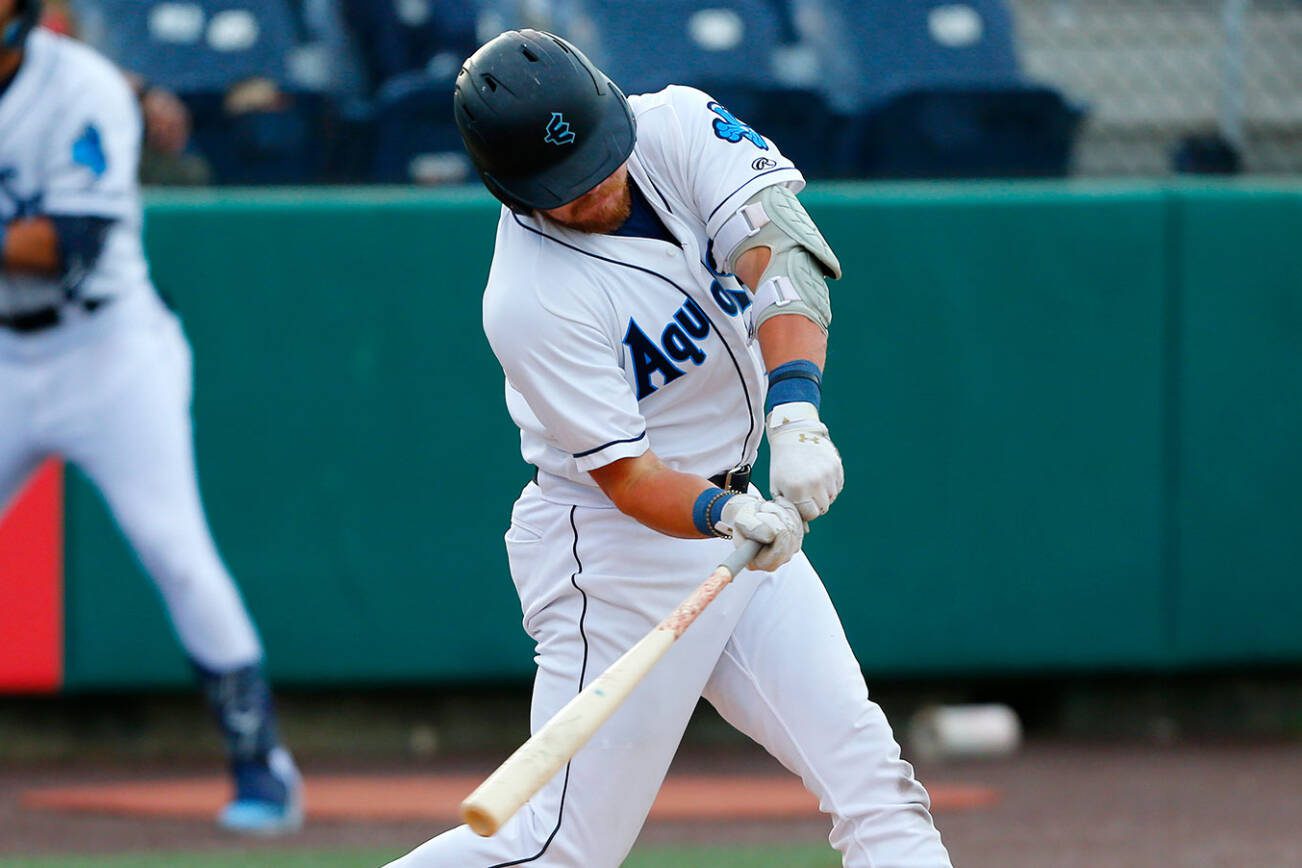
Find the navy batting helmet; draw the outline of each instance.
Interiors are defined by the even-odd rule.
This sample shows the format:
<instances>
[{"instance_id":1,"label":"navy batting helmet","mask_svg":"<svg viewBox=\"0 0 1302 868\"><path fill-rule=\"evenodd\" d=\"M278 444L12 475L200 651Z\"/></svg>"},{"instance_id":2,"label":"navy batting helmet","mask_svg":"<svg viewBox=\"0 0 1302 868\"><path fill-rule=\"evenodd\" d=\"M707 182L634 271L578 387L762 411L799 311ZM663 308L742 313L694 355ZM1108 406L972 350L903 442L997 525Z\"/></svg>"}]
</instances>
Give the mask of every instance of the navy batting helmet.
<instances>
[{"instance_id":1,"label":"navy batting helmet","mask_svg":"<svg viewBox=\"0 0 1302 868\"><path fill-rule=\"evenodd\" d=\"M552 34L533 30L507 31L481 47L465 63L456 80L453 111L465 147L487 188L502 202L516 211L547 210L569 203L598 185L628 159L635 143L635 124L630 105L621 91L573 45Z\"/></svg>"},{"instance_id":2,"label":"navy batting helmet","mask_svg":"<svg viewBox=\"0 0 1302 868\"><path fill-rule=\"evenodd\" d=\"M13 48L21 46L30 32L38 24L41 14L41 0L17 0L15 18L4 26L0 42L6 48Z\"/></svg>"}]
</instances>

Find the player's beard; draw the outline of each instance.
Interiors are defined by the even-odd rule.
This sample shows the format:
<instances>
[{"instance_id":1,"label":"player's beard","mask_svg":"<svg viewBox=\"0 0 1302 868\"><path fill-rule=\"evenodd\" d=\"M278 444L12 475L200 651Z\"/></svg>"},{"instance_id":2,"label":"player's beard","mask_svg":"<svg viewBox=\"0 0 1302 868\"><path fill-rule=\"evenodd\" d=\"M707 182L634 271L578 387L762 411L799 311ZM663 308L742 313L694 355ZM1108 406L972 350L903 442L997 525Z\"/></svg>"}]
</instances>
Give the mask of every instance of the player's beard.
<instances>
[{"instance_id":1,"label":"player's beard","mask_svg":"<svg viewBox=\"0 0 1302 868\"><path fill-rule=\"evenodd\" d=\"M613 195L594 203L591 207L582 209L564 220L558 220L554 217L549 218L567 227L582 232L596 234L607 234L621 227L628 219L631 213L632 201L629 179L625 175L625 183L620 187L618 195Z\"/></svg>"}]
</instances>

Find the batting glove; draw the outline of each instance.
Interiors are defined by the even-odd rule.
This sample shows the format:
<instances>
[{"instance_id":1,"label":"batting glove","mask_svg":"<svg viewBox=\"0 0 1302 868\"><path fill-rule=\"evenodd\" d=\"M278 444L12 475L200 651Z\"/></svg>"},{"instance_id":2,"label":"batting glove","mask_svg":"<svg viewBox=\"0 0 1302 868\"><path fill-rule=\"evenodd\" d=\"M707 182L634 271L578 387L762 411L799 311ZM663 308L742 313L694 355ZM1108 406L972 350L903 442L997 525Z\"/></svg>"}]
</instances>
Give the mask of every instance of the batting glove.
<instances>
[{"instance_id":1,"label":"batting glove","mask_svg":"<svg viewBox=\"0 0 1302 868\"><path fill-rule=\"evenodd\" d=\"M768 572L774 571L790 560L801 548L804 532L804 525L795 507L785 500L764 501L754 495L738 494L730 499L724 506L716 528L730 536L738 547L747 539L761 543L763 547L749 565L750 569Z\"/></svg>"},{"instance_id":2,"label":"batting glove","mask_svg":"<svg viewBox=\"0 0 1302 868\"><path fill-rule=\"evenodd\" d=\"M844 471L839 453L829 437L827 427L819 420L818 409L810 402L793 402L778 405L770 412L766 423L770 454L770 488L775 498L784 498L794 504L803 520L810 521L826 513L844 486Z\"/></svg>"}]
</instances>

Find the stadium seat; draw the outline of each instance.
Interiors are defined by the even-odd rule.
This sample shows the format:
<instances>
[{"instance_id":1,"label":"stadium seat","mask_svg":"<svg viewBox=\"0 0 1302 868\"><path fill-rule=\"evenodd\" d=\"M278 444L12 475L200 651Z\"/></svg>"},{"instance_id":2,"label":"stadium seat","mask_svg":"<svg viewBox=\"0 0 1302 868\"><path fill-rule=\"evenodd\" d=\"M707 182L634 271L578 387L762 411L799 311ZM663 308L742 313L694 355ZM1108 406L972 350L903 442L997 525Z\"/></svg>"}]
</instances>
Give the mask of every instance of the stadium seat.
<instances>
[{"instance_id":1,"label":"stadium seat","mask_svg":"<svg viewBox=\"0 0 1302 868\"><path fill-rule=\"evenodd\" d=\"M412 75L391 80L374 102L374 151L369 181L380 183L417 183L430 185L465 182L473 179L470 164L463 151L459 135L450 109L452 82L428 75Z\"/></svg>"},{"instance_id":2,"label":"stadium seat","mask_svg":"<svg viewBox=\"0 0 1302 868\"><path fill-rule=\"evenodd\" d=\"M368 180L384 183L443 183L469 179L469 165L463 154L450 107L450 93L462 60L479 45L476 35L477 7L469 0L343 0L344 19L353 33L371 85L371 113L374 148Z\"/></svg>"},{"instance_id":3,"label":"stadium seat","mask_svg":"<svg viewBox=\"0 0 1302 868\"><path fill-rule=\"evenodd\" d=\"M778 145L810 176L824 175L830 154L824 146L828 114L819 93L810 87L783 77L778 57L792 35L784 0L616 0L586 4L583 19L586 26L568 34L627 93L654 92L669 84L688 84L705 90Z\"/></svg>"},{"instance_id":4,"label":"stadium seat","mask_svg":"<svg viewBox=\"0 0 1302 868\"><path fill-rule=\"evenodd\" d=\"M1027 85L1002 88L922 88L901 93L849 123L843 144L848 173L858 177L889 179L1059 177L1068 174L1071 149L1080 114L1051 88Z\"/></svg>"},{"instance_id":5,"label":"stadium seat","mask_svg":"<svg viewBox=\"0 0 1302 868\"><path fill-rule=\"evenodd\" d=\"M105 52L122 66L180 93L224 92L234 83L253 77L266 78L282 86L287 83L285 59L297 38L294 20L284 0L97 0L107 24Z\"/></svg>"},{"instance_id":6,"label":"stadium seat","mask_svg":"<svg viewBox=\"0 0 1302 868\"><path fill-rule=\"evenodd\" d=\"M877 0L870 4L846 0L816 0L820 27L838 56L826 80L833 101L846 116L838 161L841 175L875 177L1007 177L1063 175L1069 168L1071 146L1083 111L1052 89L1026 81L1018 65L1012 16L1004 0Z\"/></svg>"},{"instance_id":7,"label":"stadium seat","mask_svg":"<svg viewBox=\"0 0 1302 868\"><path fill-rule=\"evenodd\" d=\"M869 109L902 92L936 86L980 86L1003 85L1020 80L1011 14L1004 0L875 0L871 4L850 0L816 0L835 48L849 63L838 76L831 76L828 83L842 92L838 95L859 109Z\"/></svg>"}]
</instances>

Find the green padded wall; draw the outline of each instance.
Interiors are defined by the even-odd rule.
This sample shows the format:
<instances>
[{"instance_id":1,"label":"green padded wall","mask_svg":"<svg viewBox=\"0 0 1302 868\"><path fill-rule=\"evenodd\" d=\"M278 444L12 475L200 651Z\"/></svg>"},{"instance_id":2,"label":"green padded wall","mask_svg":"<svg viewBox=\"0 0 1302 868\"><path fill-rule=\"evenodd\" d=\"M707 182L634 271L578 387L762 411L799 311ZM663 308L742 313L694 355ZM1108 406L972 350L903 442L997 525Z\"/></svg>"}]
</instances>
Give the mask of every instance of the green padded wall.
<instances>
[{"instance_id":1,"label":"green padded wall","mask_svg":"<svg viewBox=\"0 0 1302 868\"><path fill-rule=\"evenodd\" d=\"M878 674L1125 669L1302 659L1299 607L1302 402L1299 187L1030 184L818 186L803 196L844 262L847 278L837 285L825 414L845 457L849 484L835 511L817 523L808 541L867 671ZM235 191L153 196L146 233L157 284L176 301L196 350L195 424L202 485L217 540L256 615L278 680L310 684L419 682L526 677L533 667L500 542L511 501L527 477L502 400L501 375L480 332L479 296L491 255L496 206L480 191ZM140 576L96 497L74 474L68 488L68 685L74 689L181 684L188 674L151 586Z\"/></svg>"},{"instance_id":2,"label":"green padded wall","mask_svg":"<svg viewBox=\"0 0 1302 868\"><path fill-rule=\"evenodd\" d=\"M1179 202L1181 359L1178 518L1179 585L1172 612L1178 656L1193 663L1302 660L1302 189L1257 189L1245 186L1187 191Z\"/></svg>"},{"instance_id":3,"label":"green padded wall","mask_svg":"<svg viewBox=\"0 0 1302 868\"><path fill-rule=\"evenodd\" d=\"M816 524L807 546L824 573L865 669L896 673L1144 665L1158 660L1160 648L1161 340L1165 270L1160 251L1166 242L1160 193L1138 189L1073 194L1037 187L991 187L886 189L865 197L859 190L810 198L847 274L835 288L834 336L826 380L826 418L845 459L848 485L835 511Z\"/></svg>"},{"instance_id":4,"label":"green padded wall","mask_svg":"<svg viewBox=\"0 0 1302 868\"><path fill-rule=\"evenodd\" d=\"M354 195L260 193L246 197L160 199L148 211L147 237L155 279L180 310L195 351L195 419L201 483L216 539L261 628L274 676L288 681L400 681L418 678L526 674L532 667L500 541L514 496L528 479L502 399L500 374L479 328L479 297L491 254L495 213L481 197ZM70 491L69 683L74 686L176 683L187 674L150 585L138 575L93 496L80 483Z\"/></svg>"}]
</instances>

